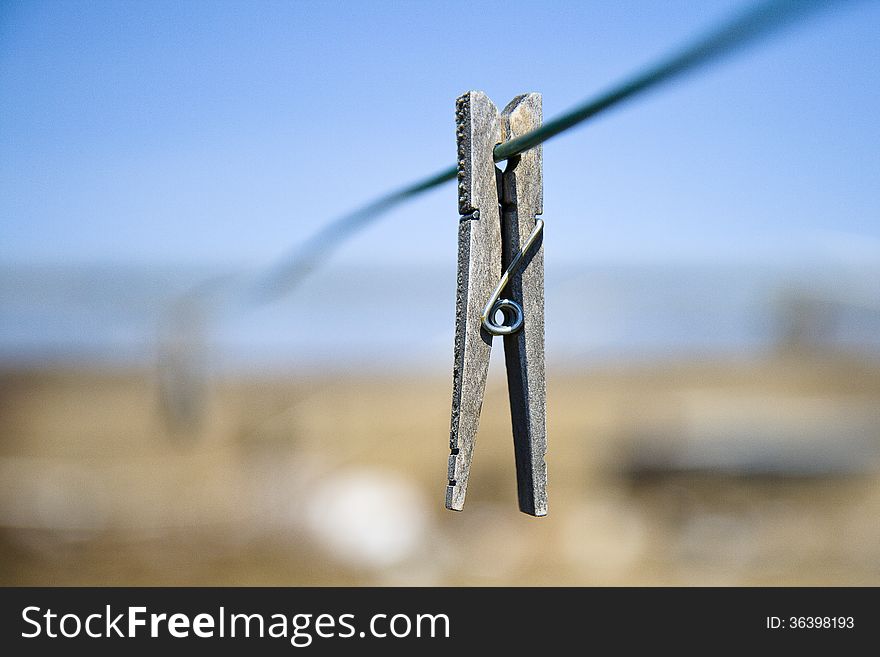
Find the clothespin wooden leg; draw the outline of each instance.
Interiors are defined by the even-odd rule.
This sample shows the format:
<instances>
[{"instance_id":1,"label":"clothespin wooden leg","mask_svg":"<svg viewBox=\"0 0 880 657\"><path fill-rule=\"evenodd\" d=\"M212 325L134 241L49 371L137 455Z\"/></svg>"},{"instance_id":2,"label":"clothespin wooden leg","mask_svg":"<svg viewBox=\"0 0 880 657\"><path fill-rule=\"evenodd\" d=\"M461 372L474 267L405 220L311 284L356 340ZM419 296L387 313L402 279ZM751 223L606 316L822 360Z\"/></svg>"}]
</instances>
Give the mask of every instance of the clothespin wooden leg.
<instances>
[{"instance_id":1,"label":"clothespin wooden leg","mask_svg":"<svg viewBox=\"0 0 880 657\"><path fill-rule=\"evenodd\" d=\"M544 351L544 258L542 233L525 254L521 266L511 275L506 294L523 308L523 326L518 332L503 336L513 430L519 505L520 511L540 517L547 514L546 471L546 397ZM502 184L502 265L506 269L534 230L536 217L543 214L542 149L540 145L508 161ZM501 117L502 137L506 141L538 128L542 122L542 99L540 94L531 93L516 97L503 111Z\"/></svg>"},{"instance_id":2,"label":"clothespin wooden leg","mask_svg":"<svg viewBox=\"0 0 880 657\"><path fill-rule=\"evenodd\" d=\"M460 225L459 229L453 393L446 507L453 510L462 510L464 502L489 363L492 337L481 325L481 311L501 275L501 238L497 171L493 158L493 148L502 140L498 109L483 92L471 91L461 96L456 104Z\"/></svg>"}]
</instances>

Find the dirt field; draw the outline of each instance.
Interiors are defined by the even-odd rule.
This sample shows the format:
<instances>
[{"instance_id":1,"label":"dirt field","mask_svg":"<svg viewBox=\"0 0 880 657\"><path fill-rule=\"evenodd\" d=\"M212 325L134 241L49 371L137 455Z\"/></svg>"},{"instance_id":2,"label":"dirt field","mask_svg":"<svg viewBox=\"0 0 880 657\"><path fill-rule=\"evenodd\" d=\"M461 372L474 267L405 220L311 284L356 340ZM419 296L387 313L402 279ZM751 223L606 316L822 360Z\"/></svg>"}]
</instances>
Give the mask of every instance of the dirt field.
<instances>
[{"instance_id":1,"label":"dirt field","mask_svg":"<svg viewBox=\"0 0 880 657\"><path fill-rule=\"evenodd\" d=\"M465 511L457 514L443 509L451 384L446 378L239 378L213 381L204 398L201 426L169 427L154 372L66 371L7 371L0 376L0 580L3 584L258 585L587 585L880 584L880 419L880 366L840 359L775 358L764 362L610 368L585 374L552 373L548 396L550 516L538 520L518 513L505 381L492 367Z\"/></svg>"}]
</instances>

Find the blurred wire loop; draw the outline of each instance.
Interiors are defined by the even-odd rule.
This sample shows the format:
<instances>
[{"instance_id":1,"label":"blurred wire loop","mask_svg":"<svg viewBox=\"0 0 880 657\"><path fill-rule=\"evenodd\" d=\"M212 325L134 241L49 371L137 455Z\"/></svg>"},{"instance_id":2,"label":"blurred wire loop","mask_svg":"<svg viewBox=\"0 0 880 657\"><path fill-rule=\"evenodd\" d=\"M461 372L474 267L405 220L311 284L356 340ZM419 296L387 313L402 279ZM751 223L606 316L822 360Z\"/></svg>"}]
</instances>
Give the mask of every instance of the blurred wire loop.
<instances>
[{"instance_id":1,"label":"blurred wire loop","mask_svg":"<svg viewBox=\"0 0 880 657\"><path fill-rule=\"evenodd\" d=\"M735 53L809 16L856 0L767 0L742 11L708 32L679 48L531 132L496 146L493 156L496 162L507 160L647 91ZM456 178L458 168L453 165L425 178L385 194L367 204L329 222L264 272L253 276L241 276L201 286L176 301L164 321L187 326L187 343L199 342L193 335L196 326L206 327L205 318L223 308L241 310L271 302L289 293L312 271L327 260L332 251L355 234L406 201ZM167 326L158 331L164 337L160 349L163 355L160 367L169 370L159 375L164 384L163 399L171 399L182 393L191 398L197 388L192 376L174 371L192 369L189 357L167 338ZM198 424L193 418L193 410L187 404L185 425ZM165 409L169 416L180 416L179 410ZM189 305L199 307L184 310Z\"/></svg>"}]
</instances>

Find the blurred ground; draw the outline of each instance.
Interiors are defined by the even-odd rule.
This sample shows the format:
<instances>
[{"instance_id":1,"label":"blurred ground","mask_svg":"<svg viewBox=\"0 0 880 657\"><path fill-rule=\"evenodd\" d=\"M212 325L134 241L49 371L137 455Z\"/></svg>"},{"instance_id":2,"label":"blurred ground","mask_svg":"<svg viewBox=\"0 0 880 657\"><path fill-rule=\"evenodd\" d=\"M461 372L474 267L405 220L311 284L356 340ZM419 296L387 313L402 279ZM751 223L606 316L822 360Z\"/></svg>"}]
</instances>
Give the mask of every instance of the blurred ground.
<instances>
[{"instance_id":1,"label":"blurred ground","mask_svg":"<svg viewBox=\"0 0 880 657\"><path fill-rule=\"evenodd\" d=\"M153 371L16 369L0 374L0 583L7 585L735 585L880 585L880 365L876 361L792 353L761 360L617 366L577 374L550 372L548 403L550 516L538 520L518 513L504 369L493 363L465 511L457 514L443 509L451 386L447 377L228 378L214 381L204 396L205 418L169 427Z\"/></svg>"}]
</instances>

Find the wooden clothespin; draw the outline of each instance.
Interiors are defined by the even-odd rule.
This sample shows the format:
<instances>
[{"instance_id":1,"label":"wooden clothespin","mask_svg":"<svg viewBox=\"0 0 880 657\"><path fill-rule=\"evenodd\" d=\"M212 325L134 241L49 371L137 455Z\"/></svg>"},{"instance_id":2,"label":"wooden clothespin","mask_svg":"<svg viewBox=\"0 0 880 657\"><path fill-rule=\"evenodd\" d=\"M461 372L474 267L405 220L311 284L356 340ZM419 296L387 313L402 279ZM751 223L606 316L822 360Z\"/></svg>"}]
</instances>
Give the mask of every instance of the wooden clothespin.
<instances>
[{"instance_id":1,"label":"wooden clothespin","mask_svg":"<svg viewBox=\"0 0 880 657\"><path fill-rule=\"evenodd\" d=\"M446 508L462 511L484 393L493 337L503 335L514 440L519 510L535 516L546 516L546 394L544 360L544 314L543 219L542 149L540 145L509 159L503 172L495 165L494 146L538 128L542 122L542 95L533 92L515 97L501 113L483 91L470 91L457 99L459 238L452 410ZM499 312L504 320L496 322Z\"/></svg>"}]
</instances>

